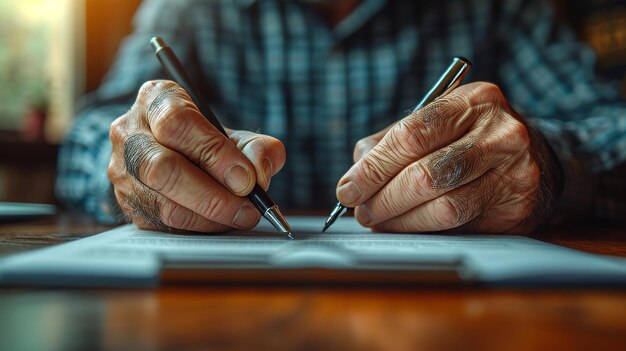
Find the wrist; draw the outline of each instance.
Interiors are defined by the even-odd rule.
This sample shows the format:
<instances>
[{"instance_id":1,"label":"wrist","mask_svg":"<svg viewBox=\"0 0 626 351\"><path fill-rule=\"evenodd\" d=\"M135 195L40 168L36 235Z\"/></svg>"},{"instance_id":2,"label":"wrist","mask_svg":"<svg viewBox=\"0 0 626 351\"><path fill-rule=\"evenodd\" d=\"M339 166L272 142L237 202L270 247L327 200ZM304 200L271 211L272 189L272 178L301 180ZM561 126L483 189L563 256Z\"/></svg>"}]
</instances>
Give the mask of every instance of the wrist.
<instances>
[{"instance_id":1,"label":"wrist","mask_svg":"<svg viewBox=\"0 0 626 351\"><path fill-rule=\"evenodd\" d=\"M545 224L552 218L555 213L564 188L564 181L565 173L562 165L557 155L543 134L531 126L527 126L529 135L531 142L531 155L540 170L540 175L538 188L534 200L534 209L529 220L536 229Z\"/></svg>"}]
</instances>

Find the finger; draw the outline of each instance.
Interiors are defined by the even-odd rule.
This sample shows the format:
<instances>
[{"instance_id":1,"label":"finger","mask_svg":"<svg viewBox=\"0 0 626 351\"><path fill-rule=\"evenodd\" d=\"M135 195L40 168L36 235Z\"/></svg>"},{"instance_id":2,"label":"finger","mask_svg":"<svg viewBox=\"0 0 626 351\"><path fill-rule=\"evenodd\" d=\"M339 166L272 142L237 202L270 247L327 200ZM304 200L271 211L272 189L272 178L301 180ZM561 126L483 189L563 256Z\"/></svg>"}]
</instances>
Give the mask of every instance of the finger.
<instances>
[{"instance_id":1,"label":"finger","mask_svg":"<svg viewBox=\"0 0 626 351\"><path fill-rule=\"evenodd\" d=\"M166 81L145 83L141 88L138 98L146 108L145 115L151 130L156 140L161 144L184 155L233 193L239 196L245 196L252 190L257 182L256 169L232 142L202 116L195 105L183 89L175 83Z\"/></svg>"},{"instance_id":2,"label":"finger","mask_svg":"<svg viewBox=\"0 0 626 351\"><path fill-rule=\"evenodd\" d=\"M463 186L446 193L411 210L401 215L373 226L374 231L389 232L429 232L446 230L459 227L485 214L493 203L498 190L501 186L498 181L498 177L495 172L488 172L483 176Z\"/></svg>"},{"instance_id":3,"label":"finger","mask_svg":"<svg viewBox=\"0 0 626 351\"><path fill-rule=\"evenodd\" d=\"M209 220L201 216L186 208L181 206L139 183L131 185L132 191L124 191L118 188L115 189L115 195L124 211L139 228L147 230L153 230L168 231L172 229L199 232L222 232L230 229L230 227Z\"/></svg>"},{"instance_id":4,"label":"finger","mask_svg":"<svg viewBox=\"0 0 626 351\"><path fill-rule=\"evenodd\" d=\"M147 134L133 134L125 142L124 160L129 174L146 186L182 206L189 209L205 218L224 225L247 229L253 226L258 221L259 213L255 210L247 199L239 197L233 194L181 155L159 144Z\"/></svg>"},{"instance_id":5,"label":"finger","mask_svg":"<svg viewBox=\"0 0 626 351\"><path fill-rule=\"evenodd\" d=\"M350 169L338 183L337 196L340 202L346 206L355 207L366 201L404 168L408 165L430 153L456 140L470 128L473 119L470 113L470 104L464 96L457 93L438 100L406 117L391 128L384 136L381 141L358 161Z\"/></svg>"},{"instance_id":6,"label":"finger","mask_svg":"<svg viewBox=\"0 0 626 351\"><path fill-rule=\"evenodd\" d=\"M421 204L436 198L449 191L464 185L478 178L488 171L514 159L519 150L509 147L499 142L501 133L491 132L485 128L481 128L444 148L436 151L418 161L413 163L404 169L378 192L362 205L357 207L355 214L358 221L365 226L372 226L404 213ZM478 140L481 135L485 140Z\"/></svg>"},{"instance_id":7,"label":"finger","mask_svg":"<svg viewBox=\"0 0 626 351\"><path fill-rule=\"evenodd\" d=\"M286 154L284 145L277 139L270 136L255 133L248 131L229 131L229 137L252 163L255 168L258 184L267 191L272 177L282 169L286 159Z\"/></svg>"},{"instance_id":8,"label":"finger","mask_svg":"<svg viewBox=\"0 0 626 351\"><path fill-rule=\"evenodd\" d=\"M114 187L114 192L120 206L127 217L141 229L152 230L165 230L176 229L201 232L215 232L228 230L229 227L206 219L190 210L181 206L151 190L129 175L126 169L124 155L125 141L128 137L129 129L145 129L146 133L150 131L140 126L128 126L138 119L128 116L137 112L131 109L128 113L117 119L112 124L110 134L113 150L108 170L108 176Z\"/></svg>"},{"instance_id":9,"label":"finger","mask_svg":"<svg viewBox=\"0 0 626 351\"><path fill-rule=\"evenodd\" d=\"M373 148L381 141L384 136L395 124L395 122L386 128L376 133L362 139L357 142L355 146L353 157L354 162L358 161Z\"/></svg>"}]
</instances>

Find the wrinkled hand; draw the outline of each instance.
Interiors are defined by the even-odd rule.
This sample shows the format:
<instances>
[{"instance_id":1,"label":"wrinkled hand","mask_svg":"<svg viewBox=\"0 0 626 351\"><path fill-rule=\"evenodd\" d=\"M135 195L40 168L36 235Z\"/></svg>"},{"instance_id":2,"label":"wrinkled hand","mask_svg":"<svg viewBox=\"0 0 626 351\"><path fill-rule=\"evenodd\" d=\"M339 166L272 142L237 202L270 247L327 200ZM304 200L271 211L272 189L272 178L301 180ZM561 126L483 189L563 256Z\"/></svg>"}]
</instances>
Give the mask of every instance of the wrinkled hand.
<instances>
[{"instance_id":1,"label":"wrinkled hand","mask_svg":"<svg viewBox=\"0 0 626 351\"><path fill-rule=\"evenodd\" d=\"M379 231L406 232L439 231L453 229L474 232L498 232L529 233L543 220L554 197L550 191L557 173L556 160L541 137L527 126L508 103L497 86L487 83L472 83L458 88L446 96L411 114L392 126L357 143L354 156L355 163L339 182L336 196L345 206L356 207L355 216L360 223Z\"/></svg>"},{"instance_id":2,"label":"wrinkled hand","mask_svg":"<svg viewBox=\"0 0 626 351\"><path fill-rule=\"evenodd\" d=\"M203 117L185 91L175 83L168 81L151 81L143 85L131 110L113 122L110 133L113 150L108 172L119 205L129 218L141 228L162 230L170 228L201 232L216 232L236 228L245 229L253 227L260 220L260 214L246 197L257 183L267 190L271 179L282 167L285 161L285 150L281 142L274 138L245 131L227 131L231 140L224 136Z\"/></svg>"}]
</instances>

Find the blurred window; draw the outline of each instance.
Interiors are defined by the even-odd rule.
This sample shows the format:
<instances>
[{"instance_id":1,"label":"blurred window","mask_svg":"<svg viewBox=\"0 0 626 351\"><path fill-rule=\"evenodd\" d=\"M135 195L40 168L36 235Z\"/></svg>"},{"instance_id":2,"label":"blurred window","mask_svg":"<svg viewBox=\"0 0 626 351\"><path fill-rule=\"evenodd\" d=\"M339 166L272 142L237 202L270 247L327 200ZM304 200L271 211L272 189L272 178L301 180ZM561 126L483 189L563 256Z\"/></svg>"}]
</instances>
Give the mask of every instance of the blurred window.
<instances>
[{"instance_id":1,"label":"blurred window","mask_svg":"<svg viewBox=\"0 0 626 351\"><path fill-rule=\"evenodd\" d=\"M73 105L80 88L79 71L81 59L76 46L81 32L76 26L79 22L76 16L80 11L82 1L74 0L0 0L0 131L20 131L30 139L44 139L44 132L50 141L58 141L73 110Z\"/></svg>"}]
</instances>

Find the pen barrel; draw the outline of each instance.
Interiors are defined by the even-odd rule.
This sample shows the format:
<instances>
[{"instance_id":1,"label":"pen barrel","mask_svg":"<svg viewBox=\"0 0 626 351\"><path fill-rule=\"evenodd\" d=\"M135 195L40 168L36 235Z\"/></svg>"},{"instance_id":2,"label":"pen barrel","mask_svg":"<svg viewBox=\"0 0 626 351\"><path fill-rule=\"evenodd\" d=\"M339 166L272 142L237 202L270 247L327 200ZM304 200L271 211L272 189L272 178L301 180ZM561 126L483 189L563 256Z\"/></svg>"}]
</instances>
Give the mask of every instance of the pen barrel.
<instances>
[{"instance_id":1,"label":"pen barrel","mask_svg":"<svg viewBox=\"0 0 626 351\"><path fill-rule=\"evenodd\" d=\"M203 116L217 129L228 138L228 135L216 116L211 110L205 99L198 93L199 91L193 83L184 67L171 48L159 37L155 37L150 41L156 56L165 70L188 94L196 105ZM270 208L276 207L276 205L266 192L257 184L248 196L250 200L260 213L265 216Z\"/></svg>"},{"instance_id":2,"label":"pen barrel","mask_svg":"<svg viewBox=\"0 0 626 351\"><path fill-rule=\"evenodd\" d=\"M253 204L261 214L264 214L267 210L275 205L273 201L265 191L257 184L252 191L248 196L248 198Z\"/></svg>"},{"instance_id":3,"label":"pen barrel","mask_svg":"<svg viewBox=\"0 0 626 351\"><path fill-rule=\"evenodd\" d=\"M158 50L155 54L168 74L187 92L203 116L217 129L223 134L228 137L227 133L213 112L212 112L204 98L196 93L198 91L181 63L173 51L169 46L164 46Z\"/></svg>"},{"instance_id":4,"label":"pen barrel","mask_svg":"<svg viewBox=\"0 0 626 351\"><path fill-rule=\"evenodd\" d=\"M436 99L444 96L459 85L471 66L471 62L465 58L461 57L455 57L450 65L431 89L417 105L414 109L413 112L418 110L432 102Z\"/></svg>"},{"instance_id":5,"label":"pen barrel","mask_svg":"<svg viewBox=\"0 0 626 351\"><path fill-rule=\"evenodd\" d=\"M461 57L455 57L452 62L432 88L416 106L412 111L415 112L433 101L439 97L445 96L447 94L459 85L471 66L471 62L465 58ZM324 231L334 223L336 219L344 213L346 209L344 205L338 202L326 221L323 231Z\"/></svg>"}]
</instances>

